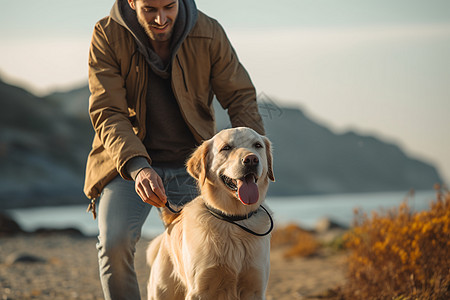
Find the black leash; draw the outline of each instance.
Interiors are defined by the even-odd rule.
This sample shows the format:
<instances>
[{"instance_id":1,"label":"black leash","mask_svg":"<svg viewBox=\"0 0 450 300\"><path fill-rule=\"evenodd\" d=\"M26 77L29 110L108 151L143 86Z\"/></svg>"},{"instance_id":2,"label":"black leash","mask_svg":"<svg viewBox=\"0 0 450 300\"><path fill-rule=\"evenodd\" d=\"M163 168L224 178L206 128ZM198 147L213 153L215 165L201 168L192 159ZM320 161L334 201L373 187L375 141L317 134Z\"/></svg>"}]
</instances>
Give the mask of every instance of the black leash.
<instances>
[{"instance_id":1,"label":"black leash","mask_svg":"<svg viewBox=\"0 0 450 300\"><path fill-rule=\"evenodd\" d=\"M258 210L252 212L247 215L243 216L228 216L224 214L220 211L216 209L210 207L205 204L206 207L211 214L215 217L221 220L228 222L237 226L247 232L253 235L262 237L267 235L273 230L273 226L274 226L273 220L270 214L265 207L261 205L260 207L265 211L269 218L271 223L271 225L268 231L264 233L257 233L248 228L241 225L237 223L235 223L235 221L239 221L247 219L256 214Z\"/></svg>"},{"instance_id":2,"label":"black leash","mask_svg":"<svg viewBox=\"0 0 450 300\"><path fill-rule=\"evenodd\" d=\"M181 208L177 211L170 206L169 201L166 201L165 207L166 206L172 213L176 214L180 213L183 209L184 208Z\"/></svg>"}]
</instances>

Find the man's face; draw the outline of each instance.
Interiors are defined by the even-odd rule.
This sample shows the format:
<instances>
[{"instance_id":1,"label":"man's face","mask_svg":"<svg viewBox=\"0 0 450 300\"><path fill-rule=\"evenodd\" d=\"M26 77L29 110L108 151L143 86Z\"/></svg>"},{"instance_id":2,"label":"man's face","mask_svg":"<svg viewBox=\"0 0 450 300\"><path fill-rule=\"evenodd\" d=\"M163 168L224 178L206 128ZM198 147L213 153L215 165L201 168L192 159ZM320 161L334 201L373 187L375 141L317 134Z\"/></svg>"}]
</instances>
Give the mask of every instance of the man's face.
<instances>
[{"instance_id":1,"label":"man's face","mask_svg":"<svg viewBox=\"0 0 450 300\"><path fill-rule=\"evenodd\" d=\"M136 11L139 23L145 30L151 41L158 42L164 42L169 41L172 35L173 29L178 13L179 6L178 4L178 0L128 0L129 3L132 9Z\"/></svg>"}]
</instances>

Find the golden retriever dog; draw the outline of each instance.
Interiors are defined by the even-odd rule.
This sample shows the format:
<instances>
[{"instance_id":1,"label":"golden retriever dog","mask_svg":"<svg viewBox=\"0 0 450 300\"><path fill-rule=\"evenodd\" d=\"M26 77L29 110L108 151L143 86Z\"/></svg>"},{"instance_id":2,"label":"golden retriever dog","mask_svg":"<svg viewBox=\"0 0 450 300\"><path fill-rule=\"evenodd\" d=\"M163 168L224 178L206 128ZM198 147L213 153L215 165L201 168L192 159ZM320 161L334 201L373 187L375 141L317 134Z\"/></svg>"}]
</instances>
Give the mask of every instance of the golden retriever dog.
<instances>
[{"instance_id":1,"label":"golden retriever dog","mask_svg":"<svg viewBox=\"0 0 450 300\"><path fill-rule=\"evenodd\" d=\"M161 299L165 300L184 299L221 300L230 299L264 299L269 276L270 262L270 232L273 227L273 222L269 212L262 206L270 180L274 181L272 163L271 144L267 138L246 127L241 127L221 131L211 139L204 142L196 150L187 162L187 170L198 182L200 195L185 206L180 213L174 214L165 208L162 212L162 217L166 227L165 231L151 242L147 251L147 260L151 267L148 289L148 299Z\"/></svg>"}]
</instances>

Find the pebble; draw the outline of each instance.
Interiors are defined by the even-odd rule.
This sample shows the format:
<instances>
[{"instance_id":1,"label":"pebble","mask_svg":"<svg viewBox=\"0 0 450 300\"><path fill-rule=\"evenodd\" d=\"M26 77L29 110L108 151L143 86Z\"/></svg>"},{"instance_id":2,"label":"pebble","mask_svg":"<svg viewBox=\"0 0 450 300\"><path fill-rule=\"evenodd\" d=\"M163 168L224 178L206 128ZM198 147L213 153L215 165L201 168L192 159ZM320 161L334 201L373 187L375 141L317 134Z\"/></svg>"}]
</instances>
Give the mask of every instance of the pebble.
<instances>
[{"instance_id":1,"label":"pebble","mask_svg":"<svg viewBox=\"0 0 450 300\"><path fill-rule=\"evenodd\" d=\"M8 256L5 260L5 264L8 265L13 265L19 263L44 263L47 261L46 260L40 257L24 253L13 253Z\"/></svg>"}]
</instances>

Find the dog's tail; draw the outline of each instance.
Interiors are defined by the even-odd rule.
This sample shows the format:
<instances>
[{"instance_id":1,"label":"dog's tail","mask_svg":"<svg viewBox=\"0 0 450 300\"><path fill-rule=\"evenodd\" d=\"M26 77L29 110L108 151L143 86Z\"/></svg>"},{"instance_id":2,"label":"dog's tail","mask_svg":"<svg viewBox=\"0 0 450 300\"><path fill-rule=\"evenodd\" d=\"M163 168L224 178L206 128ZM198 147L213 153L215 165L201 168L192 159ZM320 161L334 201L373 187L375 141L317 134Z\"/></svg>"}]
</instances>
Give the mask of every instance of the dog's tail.
<instances>
[{"instance_id":1,"label":"dog's tail","mask_svg":"<svg viewBox=\"0 0 450 300\"><path fill-rule=\"evenodd\" d=\"M151 267L157 255L160 248L161 242L162 242L163 234L161 234L152 240L149 245L146 253L147 262Z\"/></svg>"}]
</instances>

